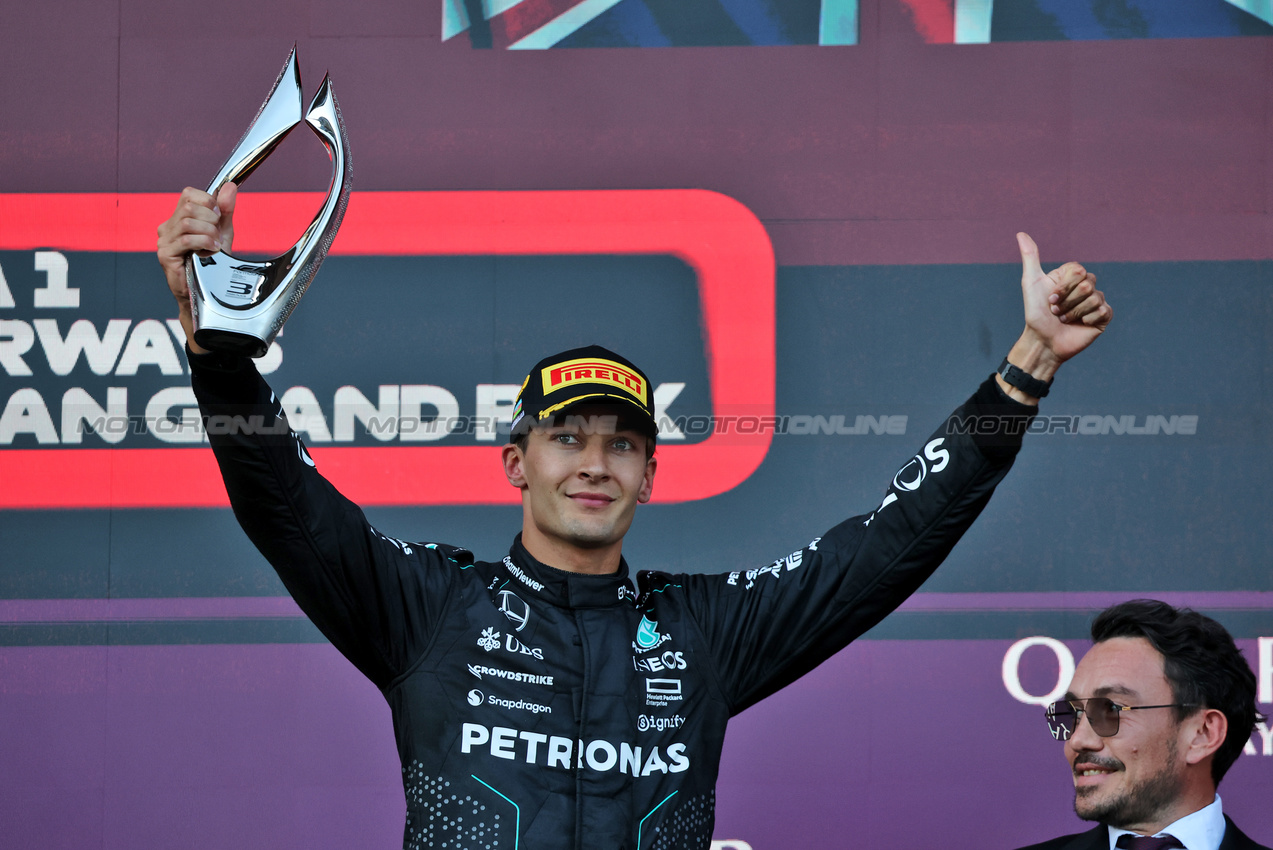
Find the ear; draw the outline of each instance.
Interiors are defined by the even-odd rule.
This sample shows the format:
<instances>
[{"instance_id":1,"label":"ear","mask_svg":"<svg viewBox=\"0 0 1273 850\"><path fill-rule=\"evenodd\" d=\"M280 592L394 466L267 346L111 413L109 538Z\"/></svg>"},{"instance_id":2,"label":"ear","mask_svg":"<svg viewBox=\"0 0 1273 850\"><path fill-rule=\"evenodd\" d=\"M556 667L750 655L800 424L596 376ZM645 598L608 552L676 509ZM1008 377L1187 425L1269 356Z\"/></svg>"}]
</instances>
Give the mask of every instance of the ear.
<instances>
[{"instance_id":1,"label":"ear","mask_svg":"<svg viewBox=\"0 0 1273 850\"><path fill-rule=\"evenodd\" d=\"M1199 764L1214 754L1223 744L1226 738L1228 729L1227 719L1221 711L1214 709L1204 709L1201 713L1189 718L1182 724L1185 750L1185 760L1187 764Z\"/></svg>"},{"instance_id":2,"label":"ear","mask_svg":"<svg viewBox=\"0 0 1273 850\"><path fill-rule=\"evenodd\" d=\"M515 444L509 443L502 447L501 453L505 476L512 486L524 490L529 487L525 477L524 464L524 456L520 447Z\"/></svg>"},{"instance_id":3,"label":"ear","mask_svg":"<svg viewBox=\"0 0 1273 850\"><path fill-rule=\"evenodd\" d=\"M647 459L641 487L638 492L638 502L643 503L647 503L650 499L652 495L653 482L657 464L657 457L652 456Z\"/></svg>"}]
</instances>

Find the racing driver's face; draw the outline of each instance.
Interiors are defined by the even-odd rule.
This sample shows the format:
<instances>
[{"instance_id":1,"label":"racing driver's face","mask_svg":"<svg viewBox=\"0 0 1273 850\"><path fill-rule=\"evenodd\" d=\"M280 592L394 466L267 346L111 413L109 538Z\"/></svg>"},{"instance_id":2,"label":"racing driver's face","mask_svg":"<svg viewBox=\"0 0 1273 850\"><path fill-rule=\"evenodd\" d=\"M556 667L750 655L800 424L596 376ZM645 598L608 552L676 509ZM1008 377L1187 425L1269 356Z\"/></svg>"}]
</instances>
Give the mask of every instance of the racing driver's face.
<instances>
[{"instance_id":1,"label":"racing driver's face","mask_svg":"<svg viewBox=\"0 0 1273 850\"><path fill-rule=\"evenodd\" d=\"M596 564L599 557L616 568L621 541L631 524L636 505L650 500L657 459L647 456L648 437L625 424L612 407L587 405L576 408L550 425L536 426L522 447L511 445L504 449L505 471L511 483L523 490L523 541L538 558L562 569L576 569L585 563Z\"/></svg>"}]
</instances>

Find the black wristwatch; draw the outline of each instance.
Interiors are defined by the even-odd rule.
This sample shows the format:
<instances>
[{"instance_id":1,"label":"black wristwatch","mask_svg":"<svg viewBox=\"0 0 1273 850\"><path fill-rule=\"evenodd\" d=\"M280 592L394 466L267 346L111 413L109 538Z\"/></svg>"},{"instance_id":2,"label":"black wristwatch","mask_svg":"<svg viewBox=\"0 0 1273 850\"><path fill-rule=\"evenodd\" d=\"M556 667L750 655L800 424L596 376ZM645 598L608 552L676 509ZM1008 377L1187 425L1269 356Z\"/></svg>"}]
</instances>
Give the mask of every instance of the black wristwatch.
<instances>
[{"instance_id":1,"label":"black wristwatch","mask_svg":"<svg viewBox=\"0 0 1273 850\"><path fill-rule=\"evenodd\" d=\"M997 371L1006 383L1036 398L1043 398L1048 395L1052 381L1042 381L1034 377L1027 372L1013 365L1005 358L1000 365Z\"/></svg>"}]
</instances>

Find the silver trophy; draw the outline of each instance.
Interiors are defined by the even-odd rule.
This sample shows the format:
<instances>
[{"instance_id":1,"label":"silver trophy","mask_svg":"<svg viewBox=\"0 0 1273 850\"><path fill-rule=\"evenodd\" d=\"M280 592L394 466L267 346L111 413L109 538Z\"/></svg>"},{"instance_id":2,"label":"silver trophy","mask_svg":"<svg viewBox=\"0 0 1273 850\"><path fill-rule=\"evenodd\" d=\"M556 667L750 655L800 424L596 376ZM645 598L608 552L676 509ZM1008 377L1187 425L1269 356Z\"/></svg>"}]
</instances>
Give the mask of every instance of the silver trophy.
<instances>
[{"instance_id":1,"label":"silver trophy","mask_svg":"<svg viewBox=\"0 0 1273 850\"><path fill-rule=\"evenodd\" d=\"M334 166L326 201L293 247L277 257L263 261L245 260L220 251L207 257L191 256L186 259L186 277L191 296L196 343L205 348L254 357L263 356L302 296L324 260L345 212L351 189L351 168L345 127L328 76L324 78L307 111L303 109L301 81L294 47L272 90L249 128L207 189L214 197L226 182L243 183L295 126L304 121L325 145Z\"/></svg>"}]
</instances>

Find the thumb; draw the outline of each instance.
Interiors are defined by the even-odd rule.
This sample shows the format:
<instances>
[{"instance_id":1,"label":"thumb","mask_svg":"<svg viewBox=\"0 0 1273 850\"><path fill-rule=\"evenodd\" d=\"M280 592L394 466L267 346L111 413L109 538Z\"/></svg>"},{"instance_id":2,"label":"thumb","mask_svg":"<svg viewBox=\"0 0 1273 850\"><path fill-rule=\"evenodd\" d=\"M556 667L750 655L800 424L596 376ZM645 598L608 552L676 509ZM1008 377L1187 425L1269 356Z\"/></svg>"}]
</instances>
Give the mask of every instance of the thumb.
<instances>
[{"instance_id":1,"label":"thumb","mask_svg":"<svg viewBox=\"0 0 1273 850\"><path fill-rule=\"evenodd\" d=\"M237 196L237 185L232 182L226 182L220 189L216 197L216 204L225 223L228 224L232 219L235 207Z\"/></svg>"},{"instance_id":2,"label":"thumb","mask_svg":"<svg viewBox=\"0 0 1273 850\"><path fill-rule=\"evenodd\" d=\"M216 198L216 205L220 214L218 229L220 231L221 249L224 253L230 253L234 239L234 228L233 219L237 198L237 185L232 182L228 182L219 189Z\"/></svg>"},{"instance_id":3,"label":"thumb","mask_svg":"<svg viewBox=\"0 0 1273 850\"><path fill-rule=\"evenodd\" d=\"M1028 282L1034 280L1043 275L1037 246L1028 234L1020 231L1017 235L1017 240L1021 255L1023 270L1023 280Z\"/></svg>"}]
</instances>

